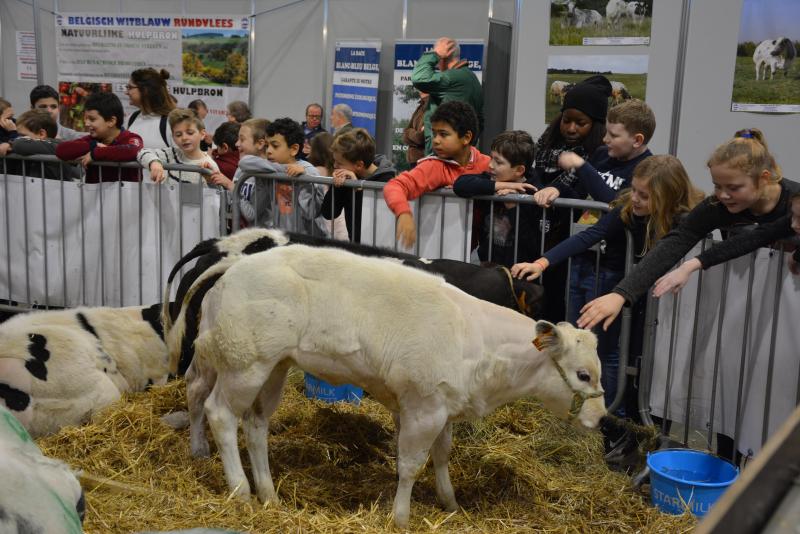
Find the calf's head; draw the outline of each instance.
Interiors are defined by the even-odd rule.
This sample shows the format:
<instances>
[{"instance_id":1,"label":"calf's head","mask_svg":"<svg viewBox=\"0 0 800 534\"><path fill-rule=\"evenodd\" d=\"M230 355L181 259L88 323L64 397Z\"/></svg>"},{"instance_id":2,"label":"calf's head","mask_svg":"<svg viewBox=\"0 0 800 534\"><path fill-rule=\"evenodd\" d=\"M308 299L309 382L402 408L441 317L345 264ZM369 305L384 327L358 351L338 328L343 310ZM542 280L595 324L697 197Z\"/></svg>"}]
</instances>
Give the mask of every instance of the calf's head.
<instances>
[{"instance_id":1,"label":"calf's head","mask_svg":"<svg viewBox=\"0 0 800 534\"><path fill-rule=\"evenodd\" d=\"M536 337L533 342L537 349L549 356L549 361L544 364L550 366L551 372L547 373L546 383L542 387L537 395L547 408L560 417L565 418L574 424L588 428L596 428L600 420L606 413L601 382L601 366L597 351L597 337L590 331L576 328L564 321L555 325L546 321L537 321L536 326Z\"/></svg>"}]
</instances>

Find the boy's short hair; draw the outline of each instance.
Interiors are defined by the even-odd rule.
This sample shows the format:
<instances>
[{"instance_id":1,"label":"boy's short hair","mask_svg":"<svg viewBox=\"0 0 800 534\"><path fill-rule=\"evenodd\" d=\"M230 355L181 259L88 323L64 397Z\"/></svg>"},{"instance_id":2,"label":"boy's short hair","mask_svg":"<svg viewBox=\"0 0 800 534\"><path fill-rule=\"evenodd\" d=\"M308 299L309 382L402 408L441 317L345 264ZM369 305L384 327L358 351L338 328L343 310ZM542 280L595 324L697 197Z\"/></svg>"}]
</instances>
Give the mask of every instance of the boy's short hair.
<instances>
[{"instance_id":1,"label":"boy's short hair","mask_svg":"<svg viewBox=\"0 0 800 534\"><path fill-rule=\"evenodd\" d=\"M59 98L59 94L54 88L48 85L40 85L32 89L29 96L30 102L32 108L35 106L36 102L42 99L47 98L53 98L58 102Z\"/></svg>"},{"instance_id":2,"label":"boy's short hair","mask_svg":"<svg viewBox=\"0 0 800 534\"><path fill-rule=\"evenodd\" d=\"M611 123L622 124L627 132L632 136L641 133L644 138L644 144L647 144L651 139L656 127L656 121L654 113L647 103L638 99L629 99L611 108L608 112L607 119L607 123Z\"/></svg>"},{"instance_id":3,"label":"boy's short hair","mask_svg":"<svg viewBox=\"0 0 800 534\"><path fill-rule=\"evenodd\" d=\"M116 127L122 130L123 126L124 111L122 104L118 97L114 93L106 92L92 93L87 99L84 108L85 111L95 110L104 119L109 121L112 117L116 119Z\"/></svg>"},{"instance_id":4,"label":"boy's short hair","mask_svg":"<svg viewBox=\"0 0 800 534\"><path fill-rule=\"evenodd\" d=\"M203 122L195 112L190 109L177 108L168 113L168 121L170 128L174 130L177 125L183 122L189 122L199 130L205 130L205 126Z\"/></svg>"},{"instance_id":5,"label":"boy's short hair","mask_svg":"<svg viewBox=\"0 0 800 534\"><path fill-rule=\"evenodd\" d=\"M55 138L58 133L58 126L56 122L52 117L49 112L39 109L34 109L23 112L17 119L16 126L22 126L33 133L37 133L41 130L45 130L48 138Z\"/></svg>"},{"instance_id":6,"label":"boy's short hair","mask_svg":"<svg viewBox=\"0 0 800 534\"><path fill-rule=\"evenodd\" d=\"M299 123L287 117L277 119L269 124L266 129L266 133L268 137L272 137L278 134L282 134L289 148L296 143L300 147L302 147L304 143L304 132Z\"/></svg>"},{"instance_id":7,"label":"boy's short hair","mask_svg":"<svg viewBox=\"0 0 800 534\"><path fill-rule=\"evenodd\" d=\"M245 102L241 101L232 101L227 105L227 109L228 113L234 117L238 123L242 123L251 118L252 116L249 106Z\"/></svg>"},{"instance_id":8,"label":"boy's short hair","mask_svg":"<svg viewBox=\"0 0 800 534\"><path fill-rule=\"evenodd\" d=\"M187 108L192 110L196 112L198 112L199 108L209 109L205 103L202 99L196 99L192 101L187 105Z\"/></svg>"},{"instance_id":9,"label":"boy's short hair","mask_svg":"<svg viewBox=\"0 0 800 534\"><path fill-rule=\"evenodd\" d=\"M267 131L270 121L266 119L255 118L249 119L240 124L239 127L248 127L253 135L254 141L265 139L268 135ZM238 139L238 131L237 133L237 141Z\"/></svg>"},{"instance_id":10,"label":"boy's short hair","mask_svg":"<svg viewBox=\"0 0 800 534\"><path fill-rule=\"evenodd\" d=\"M521 130L503 131L495 137L491 144L491 150L496 152L503 156L512 166L523 165L526 173L532 169L535 155L535 145L534 141L528 132Z\"/></svg>"},{"instance_id":11,"label":"boy's short hair","mask_svg":"<svg viewBox=\"0 0 800 534\"><path fill-rule=\"evenodd\" d=\"M349 162L354 164L361 160L365 167L369 167L373 162L375 158L375 142L366 129L362 128L355 128L334 138L331 151L337 154Z\"/></svg>"},{"instance_id":12,"label":"boy's short hair","mask_svg":"<svg viewBox=\"0 0 800 534\"><path fill-rule=\"evenodd\" d=\"M477 137L478 120L475 111L469 104L459 101L448 101L438 106L431 117L430 122L443 122L451 126L460 137L464 137L468 131L472 133L473 139Z\"/></svg>"},{"instance_id":13,"label":"boy's short hair","mask_svg":"<svg viewBox=\"0 0 800 534\"><path fill-rule=\"evenodd\" d=\"M220 125L215 131L213 137L213 142L220 148L223 144L227 144L229 148L234 149L237 141L241 125L239 123L225 122Z\"/></svg>"}]
</instances>

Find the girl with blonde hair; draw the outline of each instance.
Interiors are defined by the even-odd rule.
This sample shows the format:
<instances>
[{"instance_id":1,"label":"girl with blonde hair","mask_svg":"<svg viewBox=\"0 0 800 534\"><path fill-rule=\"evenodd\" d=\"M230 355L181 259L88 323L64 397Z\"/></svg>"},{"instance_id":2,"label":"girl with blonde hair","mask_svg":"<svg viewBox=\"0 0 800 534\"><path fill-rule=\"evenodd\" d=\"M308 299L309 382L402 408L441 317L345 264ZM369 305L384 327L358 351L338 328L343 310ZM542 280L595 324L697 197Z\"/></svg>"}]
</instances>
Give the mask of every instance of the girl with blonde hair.
<instances>
[{"instance_id":1,"label":"girl with blonde hair","mask_svg":"<svg viewBox=\"0 0 800 534\"><path fill-rule=\"evenodd\" d=\"M644 256L687 213L702 199L703 194L693 186L681 162L672 155L656 155L645 159L635 167L630 189L622 193L612 204L613 209L602 217L595 225L567 239L546 252L544 256L531 263L518 263L511 268L512 274L518 278L535 279L549 266L559 264L576 255L589 254L592 261L576 262L571 272L568 320L574 324L582 307L595 296L596 279L598 292L610 291L624 276L627 243L626 228L633 236L634 263ZM608 405L616 397L618 368L620 321L615 321L611 328L598 334L598 351L602 364L601 377ZM605 242L600 258L599 272L594 271L594 253L588 250L601 240Z\"/></svg>"},{"instance_id":2,"label":"girl with blonde hair","mask_svg":"<svg viewBox=\"0 0 800 534\"><path fill-rule=\"evenodd\" d=\"M734 137L715 149L707 163L714 186L714 194L696 206L679 226L664 237L631 274L625 277L611 292L588 303L581 311L577 326L591 328L602 321L604 330L611 325L626 302L634 303L655 283L653 295L657 297L671 291L677 293L686 283L691 273L701 268L706 269L752 251L777 238L790 235L789 216L791 205L790 198L800 192L800 183L784 178L781 169L768 149L763 133L754 128L738 131ZM666 274L694 245L714 230L755 224L763 227L759 231L739 233L710 248Z\"/></svg>"}]
</instances>

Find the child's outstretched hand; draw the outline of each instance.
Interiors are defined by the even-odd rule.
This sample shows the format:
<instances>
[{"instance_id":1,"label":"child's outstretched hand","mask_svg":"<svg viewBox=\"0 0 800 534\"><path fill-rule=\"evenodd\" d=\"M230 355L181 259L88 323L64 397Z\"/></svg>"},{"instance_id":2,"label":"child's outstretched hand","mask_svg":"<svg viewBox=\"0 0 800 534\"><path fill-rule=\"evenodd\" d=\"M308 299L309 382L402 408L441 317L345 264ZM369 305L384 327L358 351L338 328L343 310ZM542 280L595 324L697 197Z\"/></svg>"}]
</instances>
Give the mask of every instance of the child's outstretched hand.
<instances>
[{"instance_id":1,"label":"child's outstretched hand","mask_svg":"<svg viewBox=\"0 0 800 534\"><path fill-rule=\"evenodd\" d=\"M577 321L577 326L581 328L590 329L602 321L603 323L602 329L606 331L620 312L626 300L621 295L612 292L597 298L584 305L581 311L581 315Z\"/></svg>"},{"instance_id":2,"label":"child's outstretched hand","mask_svg":"<svg viewBox=\"0 0 800 534\"><path fill-rule=\"evenodd\" d=\"M403 246L408 249L414 245L416 238L416 230L414 221L411 213L403 213L397 217L397 230L396 237Z\"/></svg>"},{"instance_id":3,"label":"child's outstretched hand","mask_svg":"<svg viewBox=\"0 0 800 534\"><path fill-rule=\"evenodd\" d=\"M149 167L151 178L154 182L159 183L163 182L166 178L166 173L162 164L158 161L153 161Z\"/></svg>"},{"instance_id":4,"label":"child's outstretched hand","mask_svg":"<svg viewBox=\"0 0 800 534\"><path fill-rule=\"evenodd\" d=\"M549 263L545 258L540 258L532 263L518 263L513 265L510 270L513 277L522 279L523 278L528 281L532 281L539 277L546 268Z\"/></svg>"},{"instance_id":5,"label":"child's outstretched hand","mask_svg":"<svg viewBox=\"0 0 800 534\"><path fill-rule=\"evenodd\" d=\"M558 164L563 170L567 171L581 167L585 162L585 160L572 151L568 151L562 153L559 157Z\"/></svg>"},{"instance_id":6,"label":"child's outstretched hand","mask_svg":"<svg viewBox=\"0 0 800 534\"><path fill-rule=\"evenodd\" d=\"M286 165L286 174L291 177L294 177L302 175L305 173L305 169L301 164L296 163Z\"/></svg>"},{"instance_id":7,"label":"child's outstretched hand","mask_svg":"<svg viewBox=\"0 0 800 534\"><path fill-rule=\"evenodd\" d=\"M0 143L0 156L5 156L10 150L11 152L11 144L9 143Z\"/></svg>"},{"instance_id":8,"label":"child's outstretched hand","mask_svg":"<svg viewBox=\"0 0 800 534\"><path fill-rule=\"evenodd\" d=\"M534 194L534 201L540 206L546 207L550 207L555 199L556 199L561 195L558 189L554 187L547 187L540 190Z\"/></svg>"},{"instance_id":9,"label":"child's outstretched hand","mask_svg":"<svg viewBox=\"0 0 800 534\"><path fill-rule=\"evenodd\" d=\"M356 175L351 171L343 169L335 169L332 176L333 180L333 185L337 187L341 186L348 178L353 180L357 179Z\"/></svg>"},{"instance_id":10,"label":"child's outstretched hand","mask_svg":"<svg viewBox=\"0 0 800 534\"><path fill-rule=\"evenodd\" d=\"M495 195L520 194L531 194L536 192L537 188L531 184L523 182L495 182Z\"/></svg>"}]
</instances>

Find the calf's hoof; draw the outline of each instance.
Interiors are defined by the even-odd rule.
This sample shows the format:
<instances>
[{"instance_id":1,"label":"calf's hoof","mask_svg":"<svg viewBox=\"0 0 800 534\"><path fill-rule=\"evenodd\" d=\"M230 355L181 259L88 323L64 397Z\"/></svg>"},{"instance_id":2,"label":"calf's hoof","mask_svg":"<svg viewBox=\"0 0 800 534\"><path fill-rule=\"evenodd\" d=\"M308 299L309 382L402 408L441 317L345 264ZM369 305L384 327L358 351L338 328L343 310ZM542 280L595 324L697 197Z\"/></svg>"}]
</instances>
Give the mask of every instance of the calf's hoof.
<instances>
[{"instance_id":1,"label":"calf's hoof","mask_svg":"<svg viewBox=\"0 0 800 534\"><path fill-rule=\"evenodd\" d=\"M207 440L201 440L191 444L191 455L196 458L206 458L210 457L210 446Z\"/></svg>"}]
</instances>

